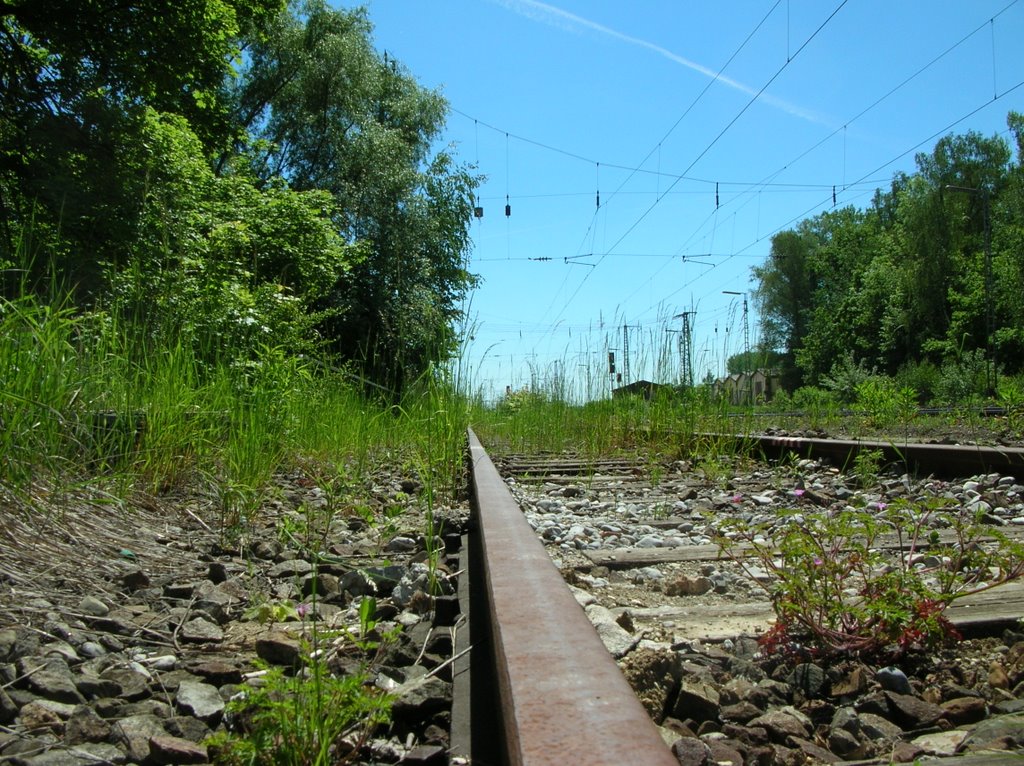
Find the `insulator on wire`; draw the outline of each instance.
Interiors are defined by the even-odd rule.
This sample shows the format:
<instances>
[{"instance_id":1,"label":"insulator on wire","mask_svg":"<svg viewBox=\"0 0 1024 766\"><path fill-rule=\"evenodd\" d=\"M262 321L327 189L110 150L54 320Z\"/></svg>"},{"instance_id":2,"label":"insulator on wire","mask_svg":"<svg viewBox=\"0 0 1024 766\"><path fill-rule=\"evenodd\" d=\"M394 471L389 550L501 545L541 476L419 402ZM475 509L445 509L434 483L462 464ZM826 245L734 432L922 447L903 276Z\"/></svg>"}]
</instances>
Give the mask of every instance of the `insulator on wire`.
<instances>
[{"instance_id":1,"label":"insulator on wire","mask_svg":"<svg viewBox=\"0 0 1024 766\"><path fill-rule=\"evenodd\" d=\"M600 209L600 196L599 189L596 194L596 207Z\"/></svg>"},{"instance_id":2,"label":"insulator on wire","mask_svg":"<svg viewBox=\"0 0 1024 766\"><path fill-rule=\"evenodd\" d=\"M837 203L836 192L836 188L833 184L832 191L832 195L833 207L835 207Z\"/></svg>"},{"instance_id":3,"label":"insulator on wire","mask_svg":"<svg viewBox=\"0 0 1024 766\"><path fill-rule=\"evenodd\" d=\"M719 209L719 185L717 181L716 183L716 189L715 196L716 206L716 210Z\"/></svg>"},{"instance_id":4,"label":"insulator on wire","mask_svg":"<svg viewBox=\"0 0 1024 766\"><path fill-rule=\"evenodd\" d=\"M511 214L511 208L508 195L506 197L505 216L510 218Z\"/></svg>"}]
</instances>

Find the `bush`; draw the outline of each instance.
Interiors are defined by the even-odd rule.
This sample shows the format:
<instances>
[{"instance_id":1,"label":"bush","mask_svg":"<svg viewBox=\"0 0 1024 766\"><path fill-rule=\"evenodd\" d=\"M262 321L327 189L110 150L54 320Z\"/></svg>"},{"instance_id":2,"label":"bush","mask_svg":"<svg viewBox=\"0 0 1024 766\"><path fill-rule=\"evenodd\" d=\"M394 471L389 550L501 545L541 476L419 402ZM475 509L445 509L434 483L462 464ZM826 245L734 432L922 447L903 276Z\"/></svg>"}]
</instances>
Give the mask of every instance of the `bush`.
<instances>
[{"instance_id":1,"label":"bush","mask_svg":"<svg viewBox=\"0 0 1024 766\"><path fill-rule=\"evenodd\" d=\"M949 405L969 405L986 394L986 384L987 364L983 349L976 349L961 353L955 358L943 363L937 392L940 402Z\"/></svg>"},{"instance_id":2,"label":"bush","mask_svg":"<svg viewBox=\"0 0 1024 766\"><path fill-rule=\"evenodd\" d=\"M908 362L901 367L895 377L899 387L912 389L917 392L918 404L925 405L933 401L940 382L940 371L932 362L925 360L920 362Z\"/></svg>"},{"instance_id":3,"label":"bush","mask_svg":"<svg viewBox=\"0 0 1024 766\"><path fill-rule=\"evenodd\" d=\"M279 347L296 354L309 353L318 346L316 327L328 314L321 310L338 283L348 278L350 268L362 258L362 247L343 242L331 217L334 202L324 192L296 192L280 184L258 189L251 180L240 176L215 177L202 158L200 143L183 119L147 110L144 121L145 142L125 154L122 161L139 167L152 186L139 190L138 233L128 263L107 263L111 310L128 318L146 320L151 335L179 339L207 360L214 355L252 359L263 346Z\"/></svg>"},{"instance_id":4,"label":"bush","mask_svg":"<svg viewBox=\"0 0 1024 766\"><path fill-rule=\"evenodd\" d=\"M844 405L852 405L857 399L858 389L868 380L876 376L876 371L867 371L862 360L856 363L851 352L843 360L834 364L829 375L822 380L823 386L834 394L840 403Z\"/></svg>"},{"instance_id":5,"label":"bush","mask_svg":"<svg viewBox=\"0 0 1024 766\"><path fill-rule=\"evenodd\" d=\"M1024 576L1024 546L977 522L970 513L944 511L936 501L921 504L902 501L876 511L854 510L837 513L788 511L779 527L733 520L724 526L718 544L751 575L749 559L740 556L739 546L749 546L749 554L772 578L766 585L777 618L774 628L760 640L765 649L830 657L853 654L866 658L896 659L909 651L932 649L958 636L943 612L953 601ZM940 544L940 529L952 531L953 542ZM893 535L888 554L884 535ZM981 539L995 537L993 543Z\"/></svg>"}]
</instances>

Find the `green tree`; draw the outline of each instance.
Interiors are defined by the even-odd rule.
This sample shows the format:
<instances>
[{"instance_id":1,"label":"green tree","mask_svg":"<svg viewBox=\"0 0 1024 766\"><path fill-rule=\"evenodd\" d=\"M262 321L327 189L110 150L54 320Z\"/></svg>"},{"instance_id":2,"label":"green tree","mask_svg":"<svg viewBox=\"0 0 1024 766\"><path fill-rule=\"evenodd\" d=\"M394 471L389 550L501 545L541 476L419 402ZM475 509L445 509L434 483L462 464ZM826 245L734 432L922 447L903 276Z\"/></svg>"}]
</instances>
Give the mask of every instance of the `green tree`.
<instances>
[{"instance_id":1,"label":"green tree","mask_svg":"<svg viewBox=\"0 0 1024 766\"><path fill-rule=\"evenodd\" d=\"M52 265L83 293L96 292L100 271L94 255L128 247L136 224L129 213L138 202L126 193L126 180L136 169L117 166L117 153L140 138L146 108L184 116L207 149L227 139L231 128L223 89L240 49L240 33L253 32L267 15L281 6L281 0L166 0L142 4L108 0L0 0L0 218L4 226L0 260L33 259ZM37 246L25 253L28 233Z\"/></svg>"},{"instance_id":2,"label":"green tree","mask_svg":"<svg viewBox=\"0 0 1024 766\"><path fill-rule=\"evenodd\" d=\"M770 257L766 263L753 269L753 275L760 281L754 292L754 301L760 315L763 342L766 347L782 352L782 378L784 387L792 391L800 384L800 378L796 363L796 355L806 334L812 304L812 294L818 278L812 271L812 255L817 243L815 236L804 224L795 231L783 231L773 236Z\"/></svg>"},{"instance_id":3,"label":"green tree","mask_svg":"<svg viewBox=\"0 0 1024 766\"><path fill-rule=\"evenodd\" d=\"M754 270L764 338L769 346L786 354L785 385L819 384L827 376L834 376L836 363L893 374L925 363L932 368L960 360L964 352L993 356L1010 371L1018 369L1024 345L1021 254L1022 184L1020 163L1011 164L1011 150L1004 139L972 133L940 139L931 153L917 156L917 173L895 176L889 192L878 191L867 210L848 208L822 213L773 238L771 259ZM1020 153L1024 120L1012 112L1008 120Z\"/></svg>"},{"instance_id":4,"label":"green tree","mask_svg":"<svg viewBox=\"0 0 1024 766\"><path fill-rule=\"evenodd\" d=\"M422 88L396 61L379 56L370 43L371 28L364 11L331 10L322 0L308 0L279 15L265 38L248 48L248 61L233 95L238 118L252 136L248 151L254 172L265 181L280 176L293 188L327 190L336 201L336 225L348 242L366 242L367 256L346 280L339 282L324 306L337 312L324 328L338 354L361 361L372 380L395 391L453 351L453 324L459 317L463 298L475 282L465 268L475 177L445 152L432 153L448 107L439 93Z\"/></svg>"},{"instance_id":5,"label":"green tree","mask_svg":"<svg viewBox=\"0 0 1024 766\"><path fill-rule=\"evenodd\" d=\"M1000 186L998 197L992 201L992 279L995 315L994 341L999 365L1005 372L1018 374L1024 371L1024 114L1010 112L1007 122L1014 139L1017 161L1011 164L1004 183Z\"/></svg>"},{"instance_id":6,"label":"green tree","mask_svg":"<svg viewBox=\"0 0 1024 766\"><path fill-rule=\"evenodd\" d=\"M148 192L138 189L140 199L135 238L127 264L108 264L112 306L152 334L171 334L207 358L223 354L243 361L259 354L261 347L282 347L294 353L315 351L320 344L316 326L326 318L319 307L361 258L361 246L346 244L335 230L332 197L323 191L296 192L279 183L260 189L243 176L216 177L202 155L201 144L183 117L148 110L141 138L119 158L124 165L140 168L139 179L150 185Z\"/></svg>"}]
</instances>

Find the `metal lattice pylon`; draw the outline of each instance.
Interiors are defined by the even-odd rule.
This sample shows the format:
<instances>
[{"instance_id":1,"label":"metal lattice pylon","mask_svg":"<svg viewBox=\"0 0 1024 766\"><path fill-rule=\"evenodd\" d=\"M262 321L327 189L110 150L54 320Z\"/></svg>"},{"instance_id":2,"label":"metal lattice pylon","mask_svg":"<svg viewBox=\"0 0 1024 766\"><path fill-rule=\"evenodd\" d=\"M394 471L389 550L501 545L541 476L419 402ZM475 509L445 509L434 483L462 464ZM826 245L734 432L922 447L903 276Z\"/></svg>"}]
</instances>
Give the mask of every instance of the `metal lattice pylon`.
<instances>
[{"instance_id":1,"label":"metal lattice pylon","mask_svg":"<svg viewBox=\"0 0 1024 766\"><path fill-rule=\"evenodd\" d=\"M675 316L682 319L682 324L679 339L680 367L680 381L681 385L692 388L693 384L692 353L692 335L691 316L695 316L696 311L687 311Z\"/></svg>"}]
</instances>

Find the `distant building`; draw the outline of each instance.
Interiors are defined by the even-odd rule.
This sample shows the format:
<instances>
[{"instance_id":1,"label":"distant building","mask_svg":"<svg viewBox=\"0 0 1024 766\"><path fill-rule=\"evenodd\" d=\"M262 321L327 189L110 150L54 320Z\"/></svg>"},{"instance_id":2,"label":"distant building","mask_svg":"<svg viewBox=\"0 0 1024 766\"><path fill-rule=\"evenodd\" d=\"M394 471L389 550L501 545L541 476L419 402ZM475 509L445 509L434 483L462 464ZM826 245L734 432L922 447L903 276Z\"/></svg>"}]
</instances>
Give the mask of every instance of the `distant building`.
<instances>
[{"instance_id":1,"label":"distant building","mask_svg":"<svg viewBox=\"0 0 1024 766\"><path fill-rule=\"evenodd\" d=\"M730 403L736 405L770 401L781 388L781 377L777 371L763 369L759 369L752 372L734 373L725 378L717 380L713 385L713 390L717 396L727 398Z\"/></svg>"},{"instance_id":2,"label":"distant building","mask_svg":"<svg viewBox=\"0 0 1024 766\"><path fill-rule=\"evenodd\" d=\"M660 392L671 392L673 387L669 385L659 384L644 380L640 380L617 388L612 391L613 398L621 398L629 396L642 396L644 400L650 401L654 396Z\"/></svg>"}]
</instances>

